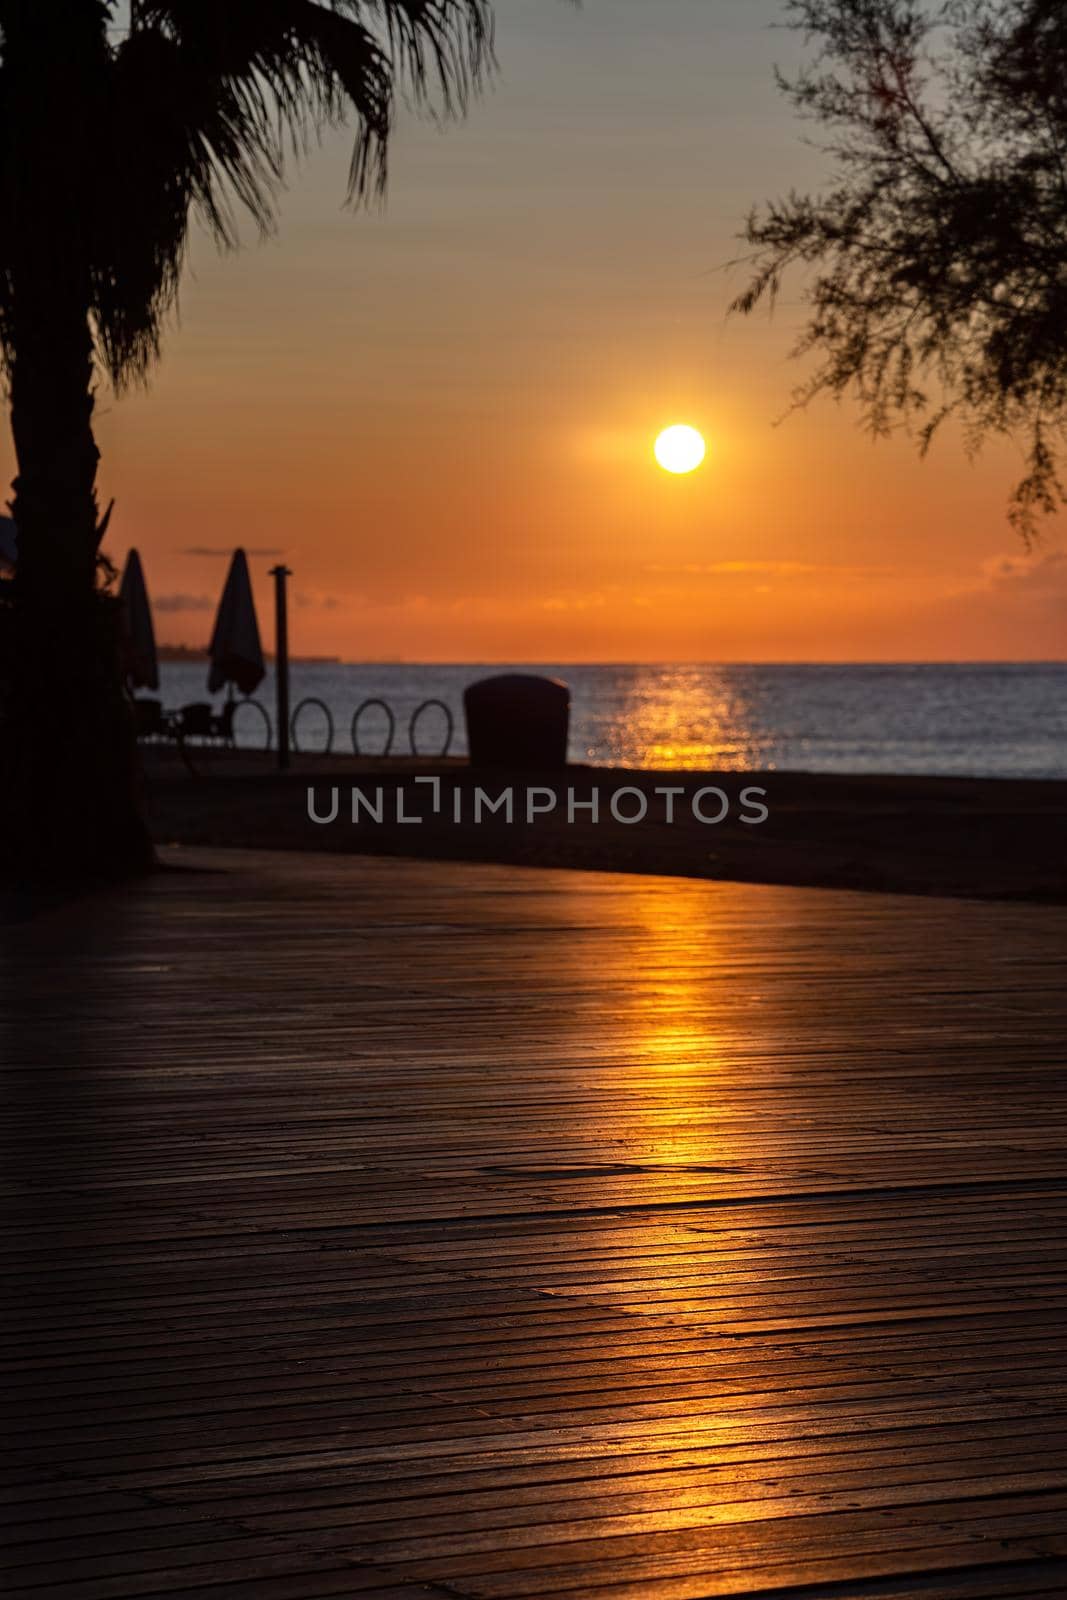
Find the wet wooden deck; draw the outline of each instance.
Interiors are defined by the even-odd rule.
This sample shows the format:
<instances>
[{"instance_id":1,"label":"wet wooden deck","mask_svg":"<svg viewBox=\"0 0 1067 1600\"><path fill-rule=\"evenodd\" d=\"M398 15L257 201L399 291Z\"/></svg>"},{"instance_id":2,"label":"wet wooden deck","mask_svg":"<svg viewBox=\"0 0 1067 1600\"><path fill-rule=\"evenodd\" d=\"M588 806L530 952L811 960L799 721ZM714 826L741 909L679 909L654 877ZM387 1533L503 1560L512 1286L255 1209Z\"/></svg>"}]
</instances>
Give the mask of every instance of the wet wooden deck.
<instances>
[{"instance_id":1,"label":"wet wooden deck","mask_svg":"<svg viewBox=\"0 0 1067 1600\"><path fill-rule=\"evenodd\" d=\"M63 908L12 930L6 967L3 1093L5 1456L0 1476L7 1595L77 1600L189 1595L201 1600L313 1600L313 1596L683 1600L722 1595L949 1600L1067 1594L1067 1417L1065 1385L1067 910L397 861L183 853L213 870L172 874L122 896Z\"/></svg>"}]
</instances>

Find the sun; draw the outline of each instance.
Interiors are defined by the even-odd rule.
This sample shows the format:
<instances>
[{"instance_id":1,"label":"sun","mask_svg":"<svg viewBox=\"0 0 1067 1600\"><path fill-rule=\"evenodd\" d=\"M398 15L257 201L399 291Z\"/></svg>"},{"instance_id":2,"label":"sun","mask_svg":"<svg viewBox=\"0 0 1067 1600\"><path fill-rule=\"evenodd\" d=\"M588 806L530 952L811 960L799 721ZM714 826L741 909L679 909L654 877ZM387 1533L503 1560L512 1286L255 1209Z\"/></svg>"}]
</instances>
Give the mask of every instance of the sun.
<instances>
[{"instance_id":1,"label":"sun","mask_svg":"<svg viewBox=\"0 0 1067 1600\"><path fill-rule=\"evenodd\" d=\"M687 425L673 425L661 432L655 442L654 451L657 462L666 471L678 475L691 473L703 463L706 455L706 446L704 438L695 428Z\"/></svg>"}]
</instances>

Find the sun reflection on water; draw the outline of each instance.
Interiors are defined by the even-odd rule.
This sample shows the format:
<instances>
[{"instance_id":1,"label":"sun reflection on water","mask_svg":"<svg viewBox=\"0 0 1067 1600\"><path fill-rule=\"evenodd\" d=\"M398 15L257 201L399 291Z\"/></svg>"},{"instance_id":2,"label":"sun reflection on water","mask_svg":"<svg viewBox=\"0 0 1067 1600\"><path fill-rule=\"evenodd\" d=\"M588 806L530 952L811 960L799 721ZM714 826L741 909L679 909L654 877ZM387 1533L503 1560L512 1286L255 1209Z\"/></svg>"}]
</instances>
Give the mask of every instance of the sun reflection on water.
<instances>
[{"instance_id":1,"label":"sun reflection on water","mask_svg":"<svg viewBox=\"0 0 1067 1600\"><path fill-rule=\"evenodd\" d=\"M610 727L610 745L619 752L622 766L660 770L700 770L745 771L770 765L765 759L766 739L755 733L759 723L744 687L726 673L681 667L633 681Z\"/></svg>"}]
</instances>

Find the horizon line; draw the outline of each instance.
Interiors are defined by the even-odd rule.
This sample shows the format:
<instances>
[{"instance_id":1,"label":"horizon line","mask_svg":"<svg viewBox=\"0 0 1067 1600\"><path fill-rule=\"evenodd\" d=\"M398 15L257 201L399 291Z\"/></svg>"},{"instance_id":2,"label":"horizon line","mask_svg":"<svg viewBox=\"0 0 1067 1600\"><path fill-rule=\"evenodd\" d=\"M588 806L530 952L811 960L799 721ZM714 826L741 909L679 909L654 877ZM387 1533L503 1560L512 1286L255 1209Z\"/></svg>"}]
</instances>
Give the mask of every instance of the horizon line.
<instances>
[{"instance_id":1,"label":"horizon line","mask_svg":"<svg viewBox=\"0 0 1067 1600\"><path fill-rule=\"evenodd\" d=\"M507 657L494 658L422 658L388 657L346 658L333 655L316 656L301 651L290 655L291 665L442 667L566 667L590 668L611 667L651 668L684 667L949 667L957 666L1024 667L1067 666L1067 656L1031 658L1008 657L896 658L661 658L657 659L605 658L594 660L567 660L561 657L529 658ZM192 655L210 655L206 648L160 642L159 650L186 650ZM272 660L274 652L265 652Z\"/></svg>"}]
</instances>

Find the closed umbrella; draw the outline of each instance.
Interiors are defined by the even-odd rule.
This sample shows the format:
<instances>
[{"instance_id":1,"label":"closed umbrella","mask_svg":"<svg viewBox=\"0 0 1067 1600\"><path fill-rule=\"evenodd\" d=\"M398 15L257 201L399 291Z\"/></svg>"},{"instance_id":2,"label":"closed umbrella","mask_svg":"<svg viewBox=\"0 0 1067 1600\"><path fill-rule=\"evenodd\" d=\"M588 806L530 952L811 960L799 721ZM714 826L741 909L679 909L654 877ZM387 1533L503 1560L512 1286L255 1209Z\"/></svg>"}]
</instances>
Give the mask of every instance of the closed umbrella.
<instances>
[{"instance_id":1,"label":"closed umbrella","mask_svg":"<svg viewBox=\"0 0 1067 1600\"><path fill-rule=\"evenodd\" d=\"M151 610L140 557L136 549L130 549L124 569L119 592L123 622L123 665L130 687L159 690L158 662Z\"/></svg>"},{"instance_id":2,"label":"closed umbrella","mask_svg":"<svg viewBox=\"0 0 1067 1600\"><path fill-rule=\"evenodd\" d=\"M250 695L264 678L266 670L260 639L246 555L243 549L236 549L234 554L219 606L209 649L211 664L208 677L208 689L213 693L230 684L235 685L243 695Z\"/></svg>"},{"instance_id":3,"label":"closed umbrella","mask_svg":"<svg viewBox=\"0 0 1067 1600\"><path fill-rule=\"evenodd\" d=\"M17 528L13 519L0 516L0 565L13 569L17 566Z\"/></svg>"}]
</instances>

